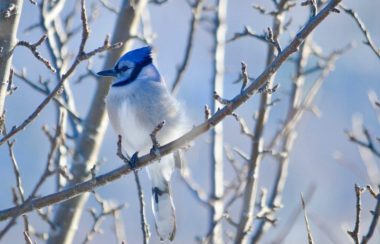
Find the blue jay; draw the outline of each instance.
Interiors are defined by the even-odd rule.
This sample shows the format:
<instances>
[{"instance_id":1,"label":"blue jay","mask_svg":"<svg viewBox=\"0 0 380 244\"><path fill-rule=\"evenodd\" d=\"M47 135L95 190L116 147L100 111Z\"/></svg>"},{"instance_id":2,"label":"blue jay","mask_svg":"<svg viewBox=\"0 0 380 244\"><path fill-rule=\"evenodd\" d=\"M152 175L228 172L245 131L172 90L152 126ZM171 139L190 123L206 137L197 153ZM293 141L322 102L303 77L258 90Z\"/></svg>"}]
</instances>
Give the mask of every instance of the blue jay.
<instances>
[{"instance_id":1,"label":"blue jay","mask_svg":"<svg viewBox=\"0 0 380 244\"><path fill-rule=\"evenodd\" d=\"M112 127L117 134L122 136L123 149L128 153L140 152L144 154L149 153L152 146L150 135L156 126L164 120L166 125L157 133L157 139L159 143L164 144L176 139L184 133L186 129L186 123L184 114L178 102L172 95L167 88L164 80L156 67L152 62L151 47L143 47L126 53L117 61L113 69L101 71L97 73L100 76L110 76L115 77L106 100L107 111ZM151 164L147 167L148 174L152 185L152 206L155 219L156 230L161 240L173 240L176 228L175 219L175 211L171 192L170 179L175 167L174 157L173 153L163 157L158 161Z\"/></svg>"}]
</instances>

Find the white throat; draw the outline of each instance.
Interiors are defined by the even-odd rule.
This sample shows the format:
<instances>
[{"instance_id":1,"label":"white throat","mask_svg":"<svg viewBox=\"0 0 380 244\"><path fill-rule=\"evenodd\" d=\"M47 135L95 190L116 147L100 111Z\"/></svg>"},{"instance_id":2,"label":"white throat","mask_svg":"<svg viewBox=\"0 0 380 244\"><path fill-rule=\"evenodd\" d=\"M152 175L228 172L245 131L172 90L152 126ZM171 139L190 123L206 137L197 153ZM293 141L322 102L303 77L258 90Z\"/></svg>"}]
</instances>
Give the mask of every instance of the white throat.
<instances>
[{"instance_id":1,"label":"white throat","mask_svg":"<svg viewBox=\"0 0 380 244\"><path fill-rule=\"evenodd\" d=\"M157 69L154 64L150 64L144 67L143 67L136 79L136 80L147 79L155 81L159 81L161 78L161 77Z\"/></svg>"}]
</instances>

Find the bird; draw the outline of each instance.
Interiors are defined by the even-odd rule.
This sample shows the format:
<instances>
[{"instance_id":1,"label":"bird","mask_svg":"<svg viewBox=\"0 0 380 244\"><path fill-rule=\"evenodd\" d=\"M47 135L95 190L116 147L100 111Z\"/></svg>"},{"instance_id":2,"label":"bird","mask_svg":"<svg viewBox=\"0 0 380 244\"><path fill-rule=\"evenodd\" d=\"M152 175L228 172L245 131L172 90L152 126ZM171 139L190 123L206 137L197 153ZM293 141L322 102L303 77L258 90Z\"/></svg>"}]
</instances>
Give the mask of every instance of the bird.
<instances>
[{"instance_id":1,"label":"bird","mask_svg":"<svg viewBox=\"0 0 380 244\"><path fill-rule=\"evenodd\" d=\"M100 76L110 76L114 78L107 96L105 100L109 120L113 129L117 135L121 135L122 140L123 150L130 154L135 152L144 153L150 153L152 149L152 141L150 135L157 125L164 121L164 127L156 134L157 141L161 144L166 144L181 136L187 129L187 120L180 103L171 93L168 89L165 80L161 75L157 67L153 62L152 53L152 47L148 46L147 46L130 51L121 56L112 69L104 70L97 73ZM163 156L158 160L147 166L147 171L152 187L152 208L155 221L156 231L161 241L170 240L174 240L176 229L176 223L175 210L170 182L172 174L176 166L174 153Z\"/></svg>"}]
</instances>

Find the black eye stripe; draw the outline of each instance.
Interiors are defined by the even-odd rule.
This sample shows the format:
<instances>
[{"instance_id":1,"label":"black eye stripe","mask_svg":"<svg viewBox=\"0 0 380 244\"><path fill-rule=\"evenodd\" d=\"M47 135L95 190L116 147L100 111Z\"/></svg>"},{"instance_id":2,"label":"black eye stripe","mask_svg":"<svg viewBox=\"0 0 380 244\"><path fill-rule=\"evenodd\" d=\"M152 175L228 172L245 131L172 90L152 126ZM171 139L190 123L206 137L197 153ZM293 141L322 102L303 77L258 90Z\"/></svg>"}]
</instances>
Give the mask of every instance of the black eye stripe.
<instances>
[{"instance_id":1,"label":"black eye stripe","mask_svg":"<svg viewBox=\"0 0 380 244\"><path fill-rule=\"evenodd\" d=\"M142 69L146 66L152 63L152 60L150 59L143 62L138 64L138 65L134 67L130 75L127 79L120 81L112 85L112 87L118 87L130 84L132 82L136 79Z\"/></svg>"},{"instance_id":2,"label":"black eye stripe","mask_svg":"<svg viewBox=\"0 0 380 244\"><path fill-rule=\"evenodd\" d=\"M116 69L114 70L118 73L119 72L124 72L128 70L129 69L131 68L127 66L125 66L119 67L119 64L117 64L114 69Z\"/></svg>"},{"instance_id":3,"label":"black eye stripe","mask_svg":"<svg viewBox=\"0 0 380 244\"><path fill-rule=\"evenodd\" d=\"M143 61L136 64L135 65L134 67L130 67L124 66L127 67L129 69L131 68L132 70L130 76L125 79L113 84L112 87L119 87L127 85L134 81L137 77L142 69L146 66L150 64L152 64L152 60L150 56L148 56L150 57L143 60ZM120 71L119 64L117 64L115 68L116 73L117 72Z\"/></svg>"},{"instance_id":4,"label":"black eye stripe","mask_svg":"<svg viewBox=\"0 0 380 244\"><path fill-rule=\"evenodd\" d=\"M123 72L129 70L127 69L131 69L127 66L124 66L118 69Z\"/></svg>"}]
</instances>

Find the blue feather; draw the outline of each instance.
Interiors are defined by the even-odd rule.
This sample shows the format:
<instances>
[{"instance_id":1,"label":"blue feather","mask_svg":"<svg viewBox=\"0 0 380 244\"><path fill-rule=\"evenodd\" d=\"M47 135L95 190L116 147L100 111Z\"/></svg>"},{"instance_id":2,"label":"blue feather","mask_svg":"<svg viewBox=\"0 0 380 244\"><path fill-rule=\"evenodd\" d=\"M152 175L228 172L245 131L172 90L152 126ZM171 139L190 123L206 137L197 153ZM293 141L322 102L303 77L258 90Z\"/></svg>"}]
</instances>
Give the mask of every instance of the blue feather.
<instances>
[{"instance_id":1,"label":"blue feather","mask_svg":"<svg viewBox=\"0 0 380 244\"><path fill-rule=\"evenodd\" d=\"M130 51L123 55L119 60L119 62L121 61L125 61L127 60L136 64L136 65L143 64L152 63L152 56L151 58L152 48L149 46L145 46L147 47L144 47Z\"/></svg>"},{"instance_id":2,"label":"blue feather","mask_svg":"<svg viewBox=\"0 0 380 244\"><path fill-rule=\"evenodd\" d=\"M119 64L120 62L125 61L133 62L135 65L131 73L128 78L125 79L113 84L112 86L115 87L124 86L129 84L135 80L138 76L142 69L146 66L152 63L152 59L151 55L152 49L150 46L146 46L141 48L130 51L123 55L119 60L115 66L115 70L118 72L119 68L120 70Z\"/></svg>"}]
</instances>

